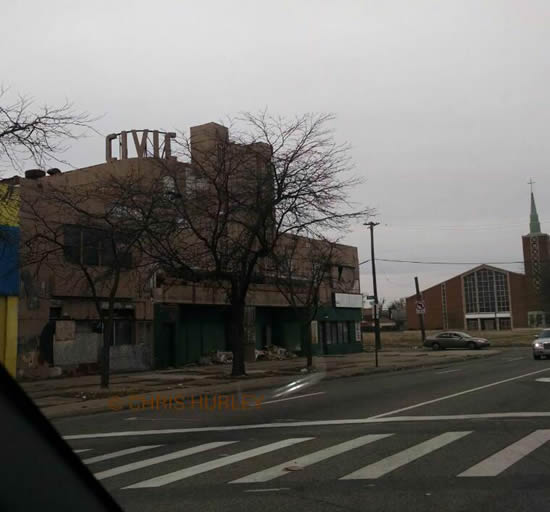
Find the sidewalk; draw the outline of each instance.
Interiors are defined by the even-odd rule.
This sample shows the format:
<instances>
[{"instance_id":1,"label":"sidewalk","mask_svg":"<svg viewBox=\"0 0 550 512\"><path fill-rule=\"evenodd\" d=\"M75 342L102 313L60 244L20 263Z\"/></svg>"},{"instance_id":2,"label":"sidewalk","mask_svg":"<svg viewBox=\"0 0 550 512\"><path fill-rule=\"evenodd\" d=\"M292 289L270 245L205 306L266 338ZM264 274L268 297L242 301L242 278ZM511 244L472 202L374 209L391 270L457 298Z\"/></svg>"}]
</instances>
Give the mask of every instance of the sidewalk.
<instances>
[{"instance_id":1,"label":"sidewalk","mask_svg":"<svg viewBox=\"0 0 550 512\"><path fill-rule=\"evenodd\" d=\"M231 365L188 366L180 369L111 375L111 387L107 390L99 388L99 375L31 381L20 384L47 417L53 418L119 410L128 408L132 397L147 400L178 395L188 398L201 395L228 394L282 386L304 375L305 358L297 358L280 361L259 361L247 364L247 376L239 378L230 377ZM314 357L315 373L327 379L428 366L438 366L474 358L483 358L498 354L500 350L490 349L477 351L458 350L436 351L414 350L406 351L383 351L379 353L379 368L374 368L374 352L336 356ZM118 397L128 397L125 401Z\"/></svg>"}]
</instances>

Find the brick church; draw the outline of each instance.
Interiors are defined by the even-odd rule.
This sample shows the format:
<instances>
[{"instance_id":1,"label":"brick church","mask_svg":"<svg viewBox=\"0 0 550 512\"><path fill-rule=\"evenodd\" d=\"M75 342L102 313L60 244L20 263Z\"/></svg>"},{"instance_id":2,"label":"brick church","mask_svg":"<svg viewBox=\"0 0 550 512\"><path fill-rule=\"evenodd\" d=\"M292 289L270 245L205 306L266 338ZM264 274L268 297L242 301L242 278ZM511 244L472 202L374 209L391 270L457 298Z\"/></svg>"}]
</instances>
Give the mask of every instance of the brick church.
<instances>
[{"instance_id":1,"label":"brick church","mask_svg":"<svg viewBox=\"0 0 550 512\"><path fill-rule=\"evenodd\" d=\"M480 265L420 292L426 307L424 318L426 330L452 329L461 330L495 330L532 327L545 327L550 325L550 314L544 306L541 291L550 256L550 235L542 233L533 193L531 191L530 225L529 233L521 237L522 241L525 273L519 273L488 265ZM409 329L419 329L419 319L416 313L416 296L407 297L407 320Z\"/></svg>"}]
</instances>

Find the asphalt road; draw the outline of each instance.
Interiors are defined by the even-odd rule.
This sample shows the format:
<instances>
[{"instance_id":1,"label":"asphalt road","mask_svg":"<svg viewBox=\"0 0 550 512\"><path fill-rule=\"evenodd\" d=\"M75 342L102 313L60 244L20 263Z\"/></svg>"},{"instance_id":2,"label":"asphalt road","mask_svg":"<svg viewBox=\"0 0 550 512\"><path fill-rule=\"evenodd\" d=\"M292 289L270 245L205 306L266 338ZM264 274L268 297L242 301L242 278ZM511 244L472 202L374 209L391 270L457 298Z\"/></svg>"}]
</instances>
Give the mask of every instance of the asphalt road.
<instances>
[{"instance_id":1,"label":"asphalt road","mask_svg":"<svg viewBox=\"0 0 550 512\"><path fill-rule=\"evenodd\" d=\"M322 374L297 380L286 389L269 390L249 396L221 397L210 397L208 402L181 396L171 404L137 404L130 410L58 420L54 424L126 511L214 510L219 511L344 510L525 511L549 510L550 500L550 360L533 361L529 348L508 350L497 356L439 367L331 380L319 380ZM249 406L245 409L237 408L243 399Z\"/></svg>"}]
</instances>

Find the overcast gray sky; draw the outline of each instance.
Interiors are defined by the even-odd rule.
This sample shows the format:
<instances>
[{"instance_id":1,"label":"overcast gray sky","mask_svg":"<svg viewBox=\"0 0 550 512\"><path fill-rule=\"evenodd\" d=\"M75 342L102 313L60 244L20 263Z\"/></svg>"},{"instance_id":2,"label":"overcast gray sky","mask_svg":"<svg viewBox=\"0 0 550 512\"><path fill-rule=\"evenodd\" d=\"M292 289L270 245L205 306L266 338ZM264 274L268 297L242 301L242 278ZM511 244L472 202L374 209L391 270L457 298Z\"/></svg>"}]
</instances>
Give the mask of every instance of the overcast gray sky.
<instances>
[{"instance_id":1,"label":"overcast gray sky","mask_svg":"<svg viewBox=\"0 0 550 512\"><path fill-rule=\"evenodd\" d=\"M264 109L283 115L313 111L336 113L336 139L350 142L356 170L366 181L353 198L377 210L376 248L379 259L493 262L522 260L520 236L528 231L529 177L533 177L543 231L550 230L549 165L550 2L546 0L497 0L235 1L30 1L3 0L0 80L14 91L31 95L41 102L59 103L68 97L78 108L103 116L95 125L102 134L135 128L182 129L243 111ZM417 274L424 288L470 267L466 265L450 266L401 264L379 261L379 294L389 299L413 293L413 276ZM77 142L65 156L75 167L90 165L104 161L104 140L98 136ZM358 246L362 261L371 255L367 231L358 225L345 241ZM362 291L371 292L370 264L362 266ZM522 272L521 263L504 266Z\"/></svg>"}]
</instances>

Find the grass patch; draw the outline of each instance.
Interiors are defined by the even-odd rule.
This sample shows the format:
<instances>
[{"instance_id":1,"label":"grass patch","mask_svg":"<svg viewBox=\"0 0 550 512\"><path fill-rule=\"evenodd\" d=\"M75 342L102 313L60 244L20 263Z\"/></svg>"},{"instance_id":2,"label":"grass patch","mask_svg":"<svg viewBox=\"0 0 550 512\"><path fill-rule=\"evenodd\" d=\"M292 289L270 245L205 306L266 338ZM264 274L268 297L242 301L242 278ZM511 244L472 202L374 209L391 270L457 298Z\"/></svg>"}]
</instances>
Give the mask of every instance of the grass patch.
<instances>
[{"instance_id":1,"label":"grass patch","mask_svg":"<svg viewBox=\"0 0 550 512\"><path fill-rule=\"evenodd\" d=\"M530 346L535 337L542 329L515 329L513 330L491 331L467 331L470 335L488 339L493 347L518 346ZM418 330L410 331L390 331L381 333L381 340L383 348L408 348L410 349L422 347L421 334ZM374 344L374 333L363 333L363 344L366 349L371 350ZM429 336L442 331L427 331L425 335Z\"/></svg>"}]
</instances>

